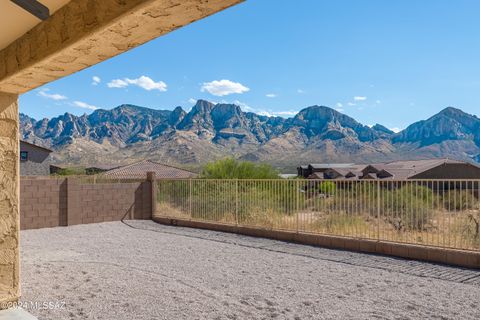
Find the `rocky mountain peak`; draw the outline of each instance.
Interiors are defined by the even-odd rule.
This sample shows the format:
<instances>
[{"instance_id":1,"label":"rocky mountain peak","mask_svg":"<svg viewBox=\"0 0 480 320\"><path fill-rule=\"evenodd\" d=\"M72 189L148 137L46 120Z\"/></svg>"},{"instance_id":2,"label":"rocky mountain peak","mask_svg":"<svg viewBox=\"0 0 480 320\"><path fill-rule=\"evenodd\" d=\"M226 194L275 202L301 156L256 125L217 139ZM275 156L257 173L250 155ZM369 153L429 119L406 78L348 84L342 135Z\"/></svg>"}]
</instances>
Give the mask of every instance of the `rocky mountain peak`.
<instances>
[{"instance_id":1,"label":"rocky mountain peak","mask_svg":"<svg viewBox=\"0 0 480 320\"><path fill-rule=\"evenodd\" d=\"M354 119L331 108L324 106L312 106L302 110L293 118L292 123L303 128L303 132L309 137L325 134L329 137L342 138L346 136L352 136L362 141L370 141L380 138L379 134L375 131L359 123Z\"/></svg>"},{"instance_id":2,"label":"rocky mountain peak","mask_svg":"<svg viewBox=\"0 0 480 320\"><path fill-rule=\"evenodd\" d=\"M468 116L471 116L464 112L460 109L450 106L445 108L435 115L436 116L444 116L452 118Z\"/></svg>"},{"instance_id":3,"label":"rocky mountain peak","mask_svg":"<svg viewBox=\"0 0 480 320\"><path fill-rule=\"evenodd\" d=\"M394 131L391 130L382 125L377 123L373 126L372 127L373 130L384 133L390 135L394 134Z\"/></svg>"},{"instance_id":4,"label":"rocky mountain peak","mask_svg":"<svg viewBox=\"0 0 480 320\"><path fill-rule=\"evenodd\" d=\"M449 107L444 109L440 112L426 120L417 122L409 126L404 130L393 137L393 142L398 143L409 143L416 142L423 146L435 144L448 140L472 140L480 146L480 119L473 115L468 114L457 108Z\"/></svg>"},{"instance_id":5,"label":"rocky mountain peak","mask_svg":"<svg viewBox=\"0 0 480 320\"><path fill-rule=\"evenodd\" d=\"M199 99L193 107L191 111L193 113L206 114L210 113L215 106L216 105L208 101Z\"/></svg>"},{"instance_id":6,"label":"rocky mountain peak","mask_svg":"<svg viewBox=\"0 0 480 320\"><path fill-rule=\"evenodd\" d=\"M24 114L20 114L22 138L57 150L55 156L63 162L79 162L93 154L104 155L104 162L117 161L127 158L152 157L158 161L195 164L210 160L233 155L243 159L251 159L281 164L293 164L324 161L359 162L381 161L420 157L446 157L478 160L480 156L480 119L455 108L449 107L430 118L413 124L398 134L379 124L370 128L352 118L329 107L316 105L305 108L292 118L270 117L242 111L238 105L224 103L214 104L205 100L199 100L188 113L179 106L171 110L158 110L127 104L121 105L111 110L97 110L89 115L77 116L68 113L54 118L37 121Z\"/></svg>"}]
</instances>

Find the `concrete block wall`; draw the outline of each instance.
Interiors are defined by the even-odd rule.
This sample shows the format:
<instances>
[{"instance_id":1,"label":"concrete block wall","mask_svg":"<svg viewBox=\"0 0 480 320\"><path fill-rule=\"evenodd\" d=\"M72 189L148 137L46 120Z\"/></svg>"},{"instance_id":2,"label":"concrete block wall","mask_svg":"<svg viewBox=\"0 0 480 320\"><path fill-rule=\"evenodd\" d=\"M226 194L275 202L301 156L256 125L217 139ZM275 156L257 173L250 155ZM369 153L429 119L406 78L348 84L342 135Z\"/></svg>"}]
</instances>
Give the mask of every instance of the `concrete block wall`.
<instances>
[{"instance_id":1,"label":"concrete block wall","mask_svg":"<svg viewBox=\"0 0 480 320\"><path fill-rule=\"evenodd\" d=\"M66 225L66 200L67 194L65 179L35 179L31 178L27 179L22 178L20 184L20 229L34 229L48 227L53 227L61 225Z\"/></svg>"},{"instance_id":2,"label":"concrete block wall","mask_svg":"<svg viewBox=\"0 0 480 320\"><path fill-rule=\"evenodd\" d=\"M45 178L22 178L20 185L21 190L20 209L21 230L30 229L112 221L119 221L123 219L150 219L152 211L151 188L151 182L146 180L142 182L116 183L81 183L77 178L61 178L57 179Z\"/></svg>"}]
</instances>

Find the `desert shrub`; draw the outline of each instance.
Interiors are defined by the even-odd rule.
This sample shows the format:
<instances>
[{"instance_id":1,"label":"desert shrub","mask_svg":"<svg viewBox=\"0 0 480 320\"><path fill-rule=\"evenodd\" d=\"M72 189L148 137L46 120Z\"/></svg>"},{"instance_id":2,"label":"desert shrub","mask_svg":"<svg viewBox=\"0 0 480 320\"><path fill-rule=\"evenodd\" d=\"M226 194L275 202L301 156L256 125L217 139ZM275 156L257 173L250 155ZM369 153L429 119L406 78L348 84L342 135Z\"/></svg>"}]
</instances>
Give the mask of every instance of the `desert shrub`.
<instances>
[{"instance_id":1,"label":"desert shrub","mask_svg":"<svg viewBox=\"0 0 480 320\"><path fill-rule=\"evenodd\" d=\"M386 191L385 197L383 203L383 210L387 220L398 230L424 230L429 223L433 215L432 205L431 201L434 196L432 190L428 188L416 185L409 185L390 191Z\"/></svg>"},{"instance_id":2,"label":"desert shrub","mask_svg":"<svg viewBox=\"0 0 480 320\"><path fill-rule=\"evenodd\" d=\"M245 161L239 161L232 158L229 158L220 160L206 164L201 173L200 177L206 179L279 179L279 172L270 165L268 164L261 164Z\"/></svg>"},{"instance_id":3,"label":"desert shrub","mask_svg":"<svg viewBox=\"0 0 480 320\"><path fill-rule=\"evenodd\" d=\"M480 212L470 212L467 214L459 214L455 220L449 231L451 235L462 238L462 246L466 246L467 248L480 249Z\"/></svg>"},{"instance_id":4,"label":"desert shrub","mask_svg":"<svg viewBox=\"0 0 480 320\"><path fill-rule=\"evenodd\" d=\"M479 207L478 199L473 195L471 190L451 190L444 194L443 199L443 203L446 210L453 211L473 210Z\"/></svg>"},{"instance_id":5,"label":"desert shrub","mask_svg":"<svg viewBox=\"0 0 480 320\"><path fill-rule=\"evenodd\" d=\"M217 221L224 220L231 217L232 213L232 207L235 200L229 184L216 181L186 180L163 180L158 182L157 199L158 207L169 208L173 211L179 211L194 218ZM165 212L164 215L169 215L169 212Z\"/></svg>"},{"instance_id":6,"label":"desert shrub","mask_svg":"<svg viewBox=\"0 0 480 320\"><path fill-rule=\"evenodd\" d=\"M81 175L85 175L86 173L85 168L83 167L71 167L69 168L64 168L58 169L56 173L53 175L66 176Z\"/></svg>"},{"instance_id":7,"label":"desert shrub","mask_svg":"<svg viewBox=\"0 0 480 320\"><path fill-rule=\"evenodd\" d=\"M254 211L262 210L266 211L270 209L280 214L287 215L291 215L295 212L297 208L303 208L305 199L303 182L291 180L290 181L282 180L272 182L250 181L238 181L238 214L243 217L247 217Z\"/></svg>"},{"instance_id":8,"label":"desert shrub","mask_svg":"<svg viewBox=\"0 0 480 320\"><path fill-rule=\"evenodd\" d=\"M318 186L318 191L319 191L324 194L331 195L335 194L337 187L335 183L331 181L323 181L325 182L321 182Z\"/></svg>"},{"instance_id":9,"label":"desert shrub","mask_svg":"<svg viewBox=\"0 0 480 320\"><path fill-rule=\"evenodd\" d=\"M379 189L377 184L368 182L363 182L361 183L354 183L333 185L335 186L334 196L329 199L325 199L323 207L329 212L339 212L354 213L372 215L376 215L377 211L377 206L378 192L384 189Z\"/></svg>"},{"instance_id":10,"label":"desert shrub","mask_svg":"<svg viewBox=\"0 0 480 320\"><path fill-rule=\"evenodd\" d=\"M279 179L271 180L227 180L195 179L191 180L167 181L159 181L157 199L159 204L167 204L171 207L191 215L191 218L218 221L231 222L237 220L241 222L256 220L260 217L276 215L277 216L292 216L298 208L303 208L305 199L302 188L304 182L297 180L288 181Z\"/></svg>"},{"instance_id":11,"label":"desert shrub","mask_svg":"<svg viewBox=\"0 0 480 320\"><path fill-rule=\"evenodd\" d=\"M401 188L389 189L385 188L386 184L368 183L353 184L347 188L337 189L334 199L327 207L329 211L341 211L347 213L356 213L367 217L374 218L378 215L382 219L387 220L395 229L399 230L412 229L417 230L424 229L429 222L433 214L434 193L431 189L415 184L404 184Z\"/></svg>"},{"instance_id":12,"label":"desert shrub","mask_svg":"<svg viewBox=\"0 0 480 320\"><path fill-rule=\"evenodd\" d=\"M182 180L174 181L169 181L163 180L158 183L157 194L157 202L162 203L167 203L173 207L185 207L188 200L188 181L180 181Z\"/></svg>"},{"instance_id":13,"label":"desert shrub","mask_svg":"<svg viewBox=\"0 0 480 320\"><path fill-rule=\"evenodd\" d=\"M334 234L344 235L352 233L359 234L364 234L368 231L369 227L368 223L363 217L345 214L338 214L332 213L327 215L322 219L317 220L312 226L314 230L322 231Z\"/></svg>"},{"instance_id":14,"label":"desert shrub","mask_svg":"<svg viewBox=\"0 0 480 320\"><path fill-rule=\"evenodd\" d=\"M205 181L195 181L192 185L192 218L199 218L216 221L234 220L235 204L236 198L234 181Z\"/></svg>"}]
</instances>

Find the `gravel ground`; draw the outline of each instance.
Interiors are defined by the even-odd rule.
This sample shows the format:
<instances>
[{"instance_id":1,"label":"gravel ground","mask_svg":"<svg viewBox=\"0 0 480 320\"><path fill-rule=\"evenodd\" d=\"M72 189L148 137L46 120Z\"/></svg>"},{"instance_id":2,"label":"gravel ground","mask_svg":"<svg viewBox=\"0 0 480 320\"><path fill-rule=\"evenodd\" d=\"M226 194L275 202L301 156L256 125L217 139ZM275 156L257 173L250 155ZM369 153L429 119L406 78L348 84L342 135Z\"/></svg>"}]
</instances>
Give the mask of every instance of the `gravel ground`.
<instances>
[{"instance_id":1,"label":"gravel ground","mask_svg":"<svg viewBox=\"0 0 480 320\"><path fill-rule=\"evenodd\" d=\"M392 258L290 244L278 241L201 230L164 226L148 221L128 221L128 225L118 222L22 231L22 301L29 311L41 319L224 319L480 319L480 272Z\"/></svg>"}]
</instances>

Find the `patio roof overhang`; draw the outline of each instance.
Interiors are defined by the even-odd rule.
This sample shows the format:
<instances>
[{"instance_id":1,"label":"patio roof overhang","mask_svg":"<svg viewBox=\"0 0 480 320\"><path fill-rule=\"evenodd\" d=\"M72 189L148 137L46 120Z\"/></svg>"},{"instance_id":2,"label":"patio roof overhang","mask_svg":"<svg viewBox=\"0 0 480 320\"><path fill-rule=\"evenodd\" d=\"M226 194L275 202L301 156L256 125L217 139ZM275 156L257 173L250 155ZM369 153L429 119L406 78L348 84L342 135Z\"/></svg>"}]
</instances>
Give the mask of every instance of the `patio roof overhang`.
<instances>
[{"instance_id":1,"label":"patio roof overhang","mask_svg":"<svg viewBox=\"0 0 480 320\"><path fill-rule=\"evenodd\" d=\"M10 302L17 301L20 295L19 280L19 142L19 134L18 95L108 59L138 46L148 41L243 1L244 0L130 0L126 1L114 0L38 0L47 7L50 15L44 22L31 13L34 9L28 10L11 1L0 1L0 74L0 309L8 307Z\"/></svg>"},{"instance_id":2,"label":"patio roof overhang","mask_svg":"<svg viewBox=\"0 0 480 320\"><path fill-rule=\"evenodd\" d=\"M0 15L3 19L9 15L12 25L22 24L13 32L2 32L0 36L0 92L20 94L103 61L140 45L146 42L243 1L244 0L132 0L126 1L62 0L42 1L48 7L49 2L54 13L43 22L37 18L10 1L1 5ZM16 38L11 38L20 33L23 34ZM17 22L15 16L21 17Z\"/></svg>"}]
</instances>

